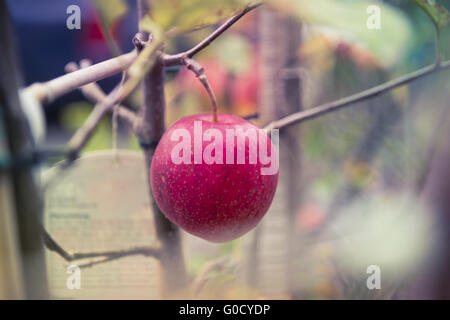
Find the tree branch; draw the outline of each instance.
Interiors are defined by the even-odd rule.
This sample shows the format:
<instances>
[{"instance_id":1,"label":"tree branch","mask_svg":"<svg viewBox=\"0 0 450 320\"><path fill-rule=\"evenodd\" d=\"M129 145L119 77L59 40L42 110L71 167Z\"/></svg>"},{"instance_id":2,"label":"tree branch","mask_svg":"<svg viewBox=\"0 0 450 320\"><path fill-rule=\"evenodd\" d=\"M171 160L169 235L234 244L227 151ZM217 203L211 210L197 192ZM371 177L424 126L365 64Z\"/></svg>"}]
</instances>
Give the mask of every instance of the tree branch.
<instances>
[{"instance_id":1,"label":"tree branch","mask_svg":"<svg viewBox=\"0 0 450 320\"><path fill-rule=\"evenodd\" d=\"M187 277L181 243L181 236L179 228L164 216L156 203L152 192L150 180L150 169L153 156L157 144L165 130L165 101L164 90L165 80L164 61L159 55L152 65L149 71L142 80L142 104L139 115L140 124L136 134L140 142L145 158L146 174L148 181L148 191L154 218L154 222L156 234L161 247L161 253L159 261L161 278L160 281L160 287L162 296L169 296L186 285ZM150 47L163 40L157 38L153 39L145 32L141 30L135 38L133 42L135 44L137 51L141 51L141 56ZM147 2L143 0L138 0L139 16L139 22L148 12Z\"/></svg>"},{"instance_id":2,"label":"tree branch","mask_svg":"<svg viewBox=\"0 0 450 320\"><path fill-rule=\"evenodd\" d=\"M249 4L244 10L229 19L219 27L205 39L192 48L184 52L173 55L163 55L164 65L166 66L183 65L186 58L191 58L201 51L207 47L216 39L231 27L235 23L241 19L246 14L256 8L262 5L262 3Z\"/></svg>"},{"instance_id":3,"label":"tree branch","mask_svg":"<svg viewBox=\"0 0 450 320\"><path fill-rule=\"evenodd\" d=\"M434 64L413 72L394 80L389 81L385 83L372 88L344 98L328 103L303 111L295 113L281 119L272 122L265 127L266 130L275 129L283 129L298 123L313 119L318 117L341 109L352 104L371 98L426 76L436 72L442 71L450 68L450 60L438 64Z\"/></svg>"},{"instance_id":4,"label":"tree branch","mask_svg":"<svg viewBox=\"0 0 450 320\"><path fill-rule=\"evenodd\" d=\"M36 83L27 88L42 104L46 104L50 103L59 97L89 83L101 80L124 71L137 59L137 53L134 49L134 51L99 63L91 66L62 76L44 83Z\"/></svg>"}]
</instances>

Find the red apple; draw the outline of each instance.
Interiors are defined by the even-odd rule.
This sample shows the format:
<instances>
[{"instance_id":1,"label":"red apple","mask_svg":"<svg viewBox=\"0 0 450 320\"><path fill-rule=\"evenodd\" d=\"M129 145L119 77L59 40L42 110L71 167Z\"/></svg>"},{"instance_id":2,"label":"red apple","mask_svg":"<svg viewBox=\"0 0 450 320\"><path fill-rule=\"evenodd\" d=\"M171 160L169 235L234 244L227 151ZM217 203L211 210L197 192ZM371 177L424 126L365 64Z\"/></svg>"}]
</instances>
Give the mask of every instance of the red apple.
<instances>
[{"instance_id":1,"label":"red apple","mask_svg":"<svg viewBox=\"0 0 450 320\"><path fill-rule=\"evenodd\" d=\"M223 242L236 239L254 228L268 210L274 196L278 179L278 154L273 143L266 133L248 121L233 115L218 114L218 122L213 122L211 114L190 116L180 119L167 130L156 148L151 167L151 185L156 202L167 218L189 233L213 242ZM255 144L258 150L255 156Z\"/></svg>"}]
</instances>

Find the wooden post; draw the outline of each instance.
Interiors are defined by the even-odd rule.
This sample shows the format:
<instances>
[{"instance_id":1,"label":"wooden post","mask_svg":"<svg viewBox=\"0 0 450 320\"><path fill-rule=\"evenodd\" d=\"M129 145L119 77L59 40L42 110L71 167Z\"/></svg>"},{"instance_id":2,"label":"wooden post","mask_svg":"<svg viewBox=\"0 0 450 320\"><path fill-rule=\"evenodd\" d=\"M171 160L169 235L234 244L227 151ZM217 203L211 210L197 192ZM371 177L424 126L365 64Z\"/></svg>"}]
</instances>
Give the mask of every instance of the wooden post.
<instances>
[{"instance_id":1,"label":"wooden post","mask_svg":"<svg viewBox=\"0 0 450 320\"><path fill-rule=\"evenodd\" d=\"M48 297L44 255L40 233L39 217L42 211L42 203L39 191L35 181L32 165L22 161L18 164L18 159L30 158L33 150L31 135L19 103L18 90L21 79L17 68L14 38L12 36L8 12L4 0L0 0L0 49L0 96L1 114L5 128L10 155L16 164L21 166L1 173L3 182L8 181L9 186L1 186L8 188L11 198L9 209L13 210L14 214L6 212L1 216L6 219L9 215L9 224L14 228L15 223L17 227L19 244L19 254L18 261L11 266L20 270L11 271L11 282L20 286L20 277L24 282L24 297L31 299L40 299ZM21 297L20 288L16 288L9 292L15 297ZM14 250L15 245L11 243L9 248ZM8 240L14 240L14 236L10 235ZM10 256L15 257L14 253L10 251ZM22 276L15 274L19 271Z\"/></svg>"},{"instance_id":2,"label":"wooden post","mask_svg":"<svg viewBox=\"0 0 450 320\"><path fill-rule=\"evenodd\" d=\"M155 229L162 250L159 261L160 265L161 289L161 293L163 297L170 296L187 285L187 278L182 248L181 237L181 233L178 227L166 218L157 205L151 190L150 177L150 168L154 152L157 144L164 133L165 129L165 108L166 108L164 91L165 81L165 72L163 63L160 59L155 64L151 70L143 79L141 88L143 98L140 116L141 120L141 124L138 135L143 148L146 163L149 193L154 217ZM138 1L139 20L143 19L145 15L149 10L146 1ZM148 41L149 34L141 30L140 31Z\"/></svg>"},{"instance_id":3,"label":"wooden post","mask_svg":"<svg viewBox=\"0 0 450 320\"><path fill-rule=\"evenodd\" d=\"M292 249L292 223L294 213L300 202L301 197L300 188L300 173L301 153L297 143L299 136L299 131L296 127L280 132L280 165L279 182L276 194L270 210L255 231L249 251L248 272L249 285L258 289L264 294L271 296L285 296L290 294ZM260 87L259 110L261 123L264 124L302 109L301 92L301 79L299 75L299 70L297 54L301 38L301 26L288 19L279 17L274 13L267 10L261 10L260 21L260 45L262 74Z\"/></svg>"}]
</instances>

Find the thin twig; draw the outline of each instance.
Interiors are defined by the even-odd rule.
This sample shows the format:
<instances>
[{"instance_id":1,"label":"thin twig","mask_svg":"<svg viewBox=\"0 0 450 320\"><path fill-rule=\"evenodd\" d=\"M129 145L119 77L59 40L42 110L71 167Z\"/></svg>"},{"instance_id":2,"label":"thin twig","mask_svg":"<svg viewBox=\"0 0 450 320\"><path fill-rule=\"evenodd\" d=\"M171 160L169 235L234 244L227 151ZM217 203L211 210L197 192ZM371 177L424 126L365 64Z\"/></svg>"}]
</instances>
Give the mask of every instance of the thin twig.
<instances>
[{"instance_id":1,"label":"thin twig","mask_svg":"<svg viewBox=\"0 0 450 320\"><path fill-rule=\"evenodd\" d=\"M259 113L253 113L246 116L243 116L243 119L248 120L258 119L259 117Z\"/></svg>"},{"instance_id":2,"label":"thin twig","mask_svg":"<svg viewBox=\"0 0 450 320\"><path fill-rule=\"evenodd\" d=\"M75 159L83 149L98 126L101 120L106 113L112 111L114 106L119 105L122 100L126 98L121 92L127 81L127 75L124 71L120 82L112 92L99 101L98 101L93 110L80 128L76 132L67 144L68 148L68 155L69 161ZM138 125L138 119L136 115L132 115L131 111L127 113L124 112L125 108L120 108L123 115L130 121L134 130ZM84 86L84 90L88 90L90 94L94 94L100 98L101 89L94 83L92 83ZM74 67L69 65L69 69Z\"/></svg>"},{"instance_id":3,"label":"thin twig","mask_svg":"<svg viewBox=\"0 0 450 320\"><path fill-rule=\"evenodd\" d=\"M210 98L212 105L213 122L218 122L217 111L218 109L217 100L213 91L209 83L205 70L199 63L192 59L186 58L185 57L184 62L187 68L193 72L202 84L206 90Z\"/></svg>"},{"instance_id":4,"label":"thin twig","mask_svg":"<svg viewBox=\"0 0 450 320\"><path fill-rule=\"evenodd\" d=\"M98 103L102 101L106 98L106 95L99 85L95 81L79 88L85 97L90 101L94 103ZM134 128L138 121L136 113L122 105L118 104L110 111L116 110L118 112L118 116L124 120L133 128ZM69 73L79 70L79 68L76 63L72 62L67 64L65 68L66 72ZM88 68L91 64L90 60L85 59L80 61L80 65L81 69ZM123 82L124 77L122 77Z\"/></svg>"},{"instance_id":5,"label":"thin twig","mask_svg":"<svg viewBox=\"0 0 450 320\"><path fill-rule=\"evenodd\" d=\"M160 249L152 247L138 247L120 251L111 251L87 253L78 253L73 255L83 257L81 258L74 258L77 259L93 258L100 257L104 257L104 259L97 260L93 260L83 264L78 264L78 268L88 268L98 264L100 264L112 261L131 256L135 256L140 255L146 257L152 257L156 259L160 259Z\"/></svg>"},{"instance_id":6,"label":"thin twig","mask_svg":"<svg viewBox=\"0 0 450 320\"><path fill-rule=\"evenodd\" d=\"M51 251L55 252L58 254L67 261L71 261L74 259L73 258L70 253L65 250L61 245L59 245L41 224L40 227L41 236L43 240L43 242L46 248Z\"/></svg>"},{"instance_id":7,"label":"thin twig","mask_svg":"<svg viewBox=\"0 0 450 320\"><path fill-rule=\"evenodd\" d=\"M93 260L89 262L81 264L76 265L81 269L89 268L99 264L107 263L108 262L120 259L120 258L128 256L129 255L124 255L126 256L115 256L107 257L103 259L99 260Z\"/></svg>"},{"instance_id":8,"label":"thin twig","mask_svg":"<svg viewBox=\"0 0 450 320\"><path fill-rule=\"evenodd\" d=\"M134 255L141 255L155 257L157 258L159 255L159 249L155 247L136 247L133 248L122 250L103 251L93 252L88 252L74 253L71 255L73 260L78 260L90 258L103 257L120 257Z\"/></svg>"},{"instance_id":9,"label":"thin twig","mask_svg":"<svg viewBox=\"0 0 450 320\"><path fill-rule=\"evenodd\" d=\"M73 159L76 158L87 143L105 114L110 111L113 106L116 105L119 99L119 93L121 86L119 85L103 100L96 104L93 110L80 128L76 132L72 137L67 145L68 149L69 159Z\"/></svg>"},{"instance_id":10,"label":"thin twig","mask_svg":"<svg viewBox=\"0 0 450 320\"><path fill-rule=\"evenodd\" d=\"M128 256L135 255L141 255L150 257L159 258L160 249L156 247L137 247L121 250L102 251L92 252L87 252L71 253L67 251L53 239L51 235L50 235L41 224L41 234L43 238L44 243L47 249L56 253L68 262L72 262L76 260L80 260L84 259L93 258L103 257L106 259L113 260Z\"/></svg>"},{"instance_id":11,"label":"thin twig","mask_svg":"<svg viewBox=\"0 0 450 320\"><path fill-rule=\"evenodd\" d=\"M185 58L191 58L211 44L215 40L227 30L235 23L241 19L245 15L249 12L258 7L262 5L262 3L249 4L244 10L243 10L229 19L219 27L205 39L192 48L184 52L173 55L164 55L164 63L166 66L183 65Z\"/></svg>"},{"instance_id":12,"label":"thin twig","mask_svg":"<svg viewBox=\"0 0 450 320\"><path fill-rule=\"evenodd\" d=\"M115 158L117 161L118 151L118 141L119 125L118 121L119 119L118 110L118 105L115 105L113 109L112 120L112 148L114 156L114 160Z\"/></svg>"},{"instance_id":13,"label":"thin twig","mask_svg":"<svg viewBox=\"0 0 450 320\"><path fill-rule=\"evenodd\" d=\"M268 130L273 129L284 129L293 125L333 112L350 105L376 96L396 88L433 73L445 70L450 68L450 60L440 63L440 65L434 64L413 72L394 80L392 80L372 88L344 98L328 103L303 111L295 113L281 119L272 122L264 128Z\"/></svg>"}]
</instances>

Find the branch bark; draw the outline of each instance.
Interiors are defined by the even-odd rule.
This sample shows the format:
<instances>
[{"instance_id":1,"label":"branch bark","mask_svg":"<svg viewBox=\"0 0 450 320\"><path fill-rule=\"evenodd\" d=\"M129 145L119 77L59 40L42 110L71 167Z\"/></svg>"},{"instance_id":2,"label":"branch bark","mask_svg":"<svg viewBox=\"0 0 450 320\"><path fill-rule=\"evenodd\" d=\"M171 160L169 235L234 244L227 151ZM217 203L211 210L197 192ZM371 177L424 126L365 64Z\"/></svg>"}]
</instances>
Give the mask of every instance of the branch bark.
<instances>
[{"instance_id":1,"label":"branch bark","mask_svg":"<svg viewBox=\"0 0 450 320\"><path fill-rule=\"evenodd\" d=\"M150 169L153 156L156 146L165 131L165 103L164 88L165 82L164 61L159 57L148 74L144 77L141 87L143 100L140 112L140 125L136 132L144 153L145 159L145 165L147 169L148 189L154 217L156 234L161 246L160 263L160 274L161 278L160 287L161 293L163 297L168 296L185 287L187 282L187 278L181 242L181 236L179 228L165 217L156 203L151 189L150 176ZM140 22L148 11L147 2L138 0L139 17ZM143 41L150 41L150 35L141 30L140 33L144 35Z\"/></svg>"},{"instance_id":2,"label":"branch bark","mask_svg":"<svg viewBox=\"0 0 450 320\"><path fill-rule=\"evenodd\" d=\"M62 76L44 83L36 83L27 88L29 89L33 94L42 104L46 104L50 103L59 97L89 83L98 81L109 77L124 71L134 62L137 57L137 51L133 51L128 53L93 65Z\"/></svg>"}]
</instances>

